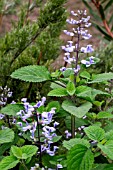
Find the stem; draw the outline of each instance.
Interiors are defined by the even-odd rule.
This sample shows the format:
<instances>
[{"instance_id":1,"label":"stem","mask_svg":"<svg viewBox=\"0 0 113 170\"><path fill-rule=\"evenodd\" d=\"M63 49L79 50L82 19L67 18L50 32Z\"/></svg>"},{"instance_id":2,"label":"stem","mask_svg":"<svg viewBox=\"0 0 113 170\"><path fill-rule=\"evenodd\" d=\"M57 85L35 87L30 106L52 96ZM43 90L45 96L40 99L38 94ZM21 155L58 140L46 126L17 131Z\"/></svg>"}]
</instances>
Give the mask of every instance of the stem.
<instances>
[{"instance_id":1,"label":"stem","mask_svg":"<svg viewBox=\"0 0 113 170\"><path fill-rule=\"evenodd\" d=\"M39 154L39 166L42 167L42 157L41 148L40 135L40 129L39 122L37 114L36 115L37 124L38 130L38 140ZM39 117L40 119L40 115L39 113Z\"/></svg>"},{"instance_id":2,"label":"stem","mask_svg":"<svg viewBox=\"0 0 113 170\"><path fill-rule=\"evenodd\" d=\"M73 115L71 115L71 128L72 138L75 138L75 116Z\"/></svg>"},{"instance_id":3,"label":"stem","mask_svg":"<svg viewBox=\"0 0 113 170\"><path fill-rule=\"evenodd\" d=\"M28 170L28 169L25 164L23 160L21 162L22 167L23 165L24 170Z\"/></svg>"}]
</instances>

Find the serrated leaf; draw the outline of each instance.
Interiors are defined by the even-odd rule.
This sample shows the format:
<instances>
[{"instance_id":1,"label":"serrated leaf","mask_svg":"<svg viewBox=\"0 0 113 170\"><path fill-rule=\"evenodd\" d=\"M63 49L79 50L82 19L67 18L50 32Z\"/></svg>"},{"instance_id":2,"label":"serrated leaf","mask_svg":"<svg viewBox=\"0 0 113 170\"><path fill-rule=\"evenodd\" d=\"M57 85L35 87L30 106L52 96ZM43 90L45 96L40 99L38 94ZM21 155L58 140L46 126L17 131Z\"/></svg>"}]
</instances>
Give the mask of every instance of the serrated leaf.
<instances>
[{"instance_id":1,"label":"serrated leaf","mask_svg":"<svg viewBox=\"0 0 113 170\"><path fill-rule=\"evenodd\" d=\"M7 129L0 130L0 144L11 142L13 141L14 137L14 131L12 129L6 128Z\"/></svg>"},{"instance_id":2,"label":"serrated leaf","mask_svg":"<svg viewBox=\"0 0 113 170\"><path fill-rule=\"evenodd\" d=\"M22 80L28 82L42 82L48 80L50 80L51 79L50 74L46 68L46 67L43 66L32 65L28 66L22 67L14 71L11 75L11 77L17 79Z\"/></svg>"},{"instance_id":3,"label":"serrated leaf","mask_svg":"<svg viewBox=\"0 0 113 170\"><path fill-rule=\"evenodd\" d=\"M65 87L65 84L59 81L52 82L50 86L52 89L56 89L56 88L64 88ZM55 82L57 82L55 83ZM63 87L62 86L63 86Z\"/></svg>"},{"instance_id":4,"label":"serrated leaf","mask_svg":"<svg viewBox=\"0 0 113 170\"><path fill-rule=\"evenodd\" d=\"M97 115L97 119L106 118L113 118L113 114L110 114L112 113L101 111L103 112L99 112Z\"/></svg>"},{"instance_id":5,"label":"serrated leaf","mask_svg":"<svg viewBox=\"0 0 113 170\"><path fill-rule=\"evenodd\" d=\"M59 88L51 90L48 94L48 96L56 96L57 97L68 96L68 94L65 88Z\"/></svg>"},{"instance_id":6,"label":"serrated leaf","mask_svg":"<svg viewBox=\"0 0 113 170\"><path fill-rule=\"evenodd\" d=\"M104 138L105 134L105 131L101 128L98 126L91 126L84 128L84 130L86 134L89 138L89 139L94 140L99 142L100 141Z\"/></svg>"},{"instance_id":7,"label":"serrated leaf","mask_svg":"<svg viewBox=\"0 0 113 170\"><path fill-rule=\"evenodd\" d=\"M0 163L0 169L3 170L7 170L11 169L16 166L19 162L19 160L17 160L17 158L13 156L7 156L5 157L4 157Z\"/></svg>"},{"instance_id":8,"label":"serrated leaf","mask_svg":"<svg viewBox=\"0 0 113 170\"><path fill-rule=\"evenodd\" d=\"M12 146L11 149L11 151L15 157L19 158L17 159L22 159L22 151L20 146L20 148L16 146Z\"/></svg>"},{"instance_id":9,"label":"serrated leaf","mask_svg":"<svg viewBox=\"0 0 113 170\"><path fill-rule=\"evenodd\" d=\"M90 74L86 71L84 71L80 73L80 77L88 79L90 79Z\"/></svg>"},{"instance_id":10,"label":"serrated leaf","mask_svg":"<svg viewBox=\"0 0 113 170\"><path fill-rule=\"evenodd\" d=\"M70 150L67 156L67 170L91 170L94 160L94 157L91 151L92 150L89 150L86 146L79 144L76 145L70 149Z\"/></svg>"},{"instance_id":11,"label":"serrated leaf","mask_svg":"<svg viewBox=\"0 0 113 170\"><path fill-rule=\"evenodd\" d=\"M110 132L105 133L105 139L108 140L113 140L113 130L108 131Z\"/></svg>"},{"instance_id":12,"label":"serrated leaf","mask_svg":"<svg viewBox=\"0 0 113 170\"><path fill-rule=\"evenodd\" d=\"M113 140L110 140L108 141L103 145L99 143L97 146L101 149L103 153L107 155L112 161L113 159Z\"/></svg>"},{"instance_id":13,"label":"serrated leaf","mask_svg":"<svg viewBox=\"0 0 113 170\"><path fill-rule=\"evenodd\" d=\"M102 91L100 90L94 89L90 87L86 86L78 86L76 89L75 94L76 92L77 97L79 97L84 99L88 101L94 102L96 95L100 94L108 96L110 96L110 94Z\"/></svg>"},{"instance_id":14,"label":"serrated leaf","mask_svg":"<svg viewBox=\"0 0 113 170\"><path fill-rule=\"evenodd\" d=\"M96 83L105 81L113 79L113 73L109 73L111 72L107 73L104 73L98 74L92 77L92 81L90 82L87 83Z\"/></svg>"},{"instance_id":15,"label":"serrated leaf","mask_svg":"<svg viewBox=\"0 0 113 170\"><path fill-rule=\"evenodd\" d=\"M66 87L67 92L71 97L75 92L75 86L73 82L68 82L67 86Z\"/></svg>"},{"instance_id":16,"label":"serrated leaf","mask_svg":"<svg viewBox=\"0 0 113 170\"><path fill-rule=\"evenodd\" d=\"M7 115L16 116L16 113L20 111L21 110L23 110L24 106L23 108L23 104L8 104L7 106L3 107L0 111L2 113Z\"/></svg>"},{"instance_id":17,"label":"serrated leaf","mask_svg":"<svg viewBox=\"0 0 113 170\"><path fill-rule=\"evenodd\" d=\"M65 100L62 104L62 108L66 111L75 116L79 118L82 118L90 109L91 107L92 109L92 104L89 102L87 102L78 107L77 107L71 102L67 100Z\"/></svg>"},{"instance_id":18,"label":"serrated leaf","mask_svg":"<svg viewBox=\"0 0 113 170\"><path fill-rule=\"evenodd\" d=\"M81 144L87 147L88 149L90 146L89 142L85 139L77 138L73 138L75 139L71 139L68 141L64 141L63 144L64 147L69 150L75 145L77 144Z\"/></svg>"},{"instance_id":19,"label":"serrated leaf","mask_svg":"<svg viewBox=\"0 0 113 170\"><path fill-rule=\"evenodd\" d=\"M22 153L22 159L26 159L33 156L34 155L35 155L38 149L37 146L31 145L26 145L21 147Z\"/></svg>"}]
</instances>

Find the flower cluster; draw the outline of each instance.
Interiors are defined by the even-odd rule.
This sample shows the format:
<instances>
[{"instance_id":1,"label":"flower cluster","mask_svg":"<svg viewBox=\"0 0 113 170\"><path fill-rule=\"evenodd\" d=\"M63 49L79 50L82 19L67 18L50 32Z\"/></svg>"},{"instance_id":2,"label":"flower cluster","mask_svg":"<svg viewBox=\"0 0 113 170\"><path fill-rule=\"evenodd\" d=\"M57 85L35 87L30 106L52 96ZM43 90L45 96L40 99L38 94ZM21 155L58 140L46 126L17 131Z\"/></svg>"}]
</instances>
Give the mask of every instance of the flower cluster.
<instances>
[{"instance_id":1,"label":"flower cluster","mask_svg":"<svg viewBox=\"0 0 113 170\"><path fill-rule=\"evenodd\" d=\"M44 151L50 155L53 156L55 155L55 151L59 148L57 146L53 146L52 150L51 148L51 144L54 142L52 141L55 136L57 136L56 132L55 134L56 128L56 126L60 123L56 122L53 122L52 118L55 113L55 109L57 108L50 108L52 109L48 112L38 113L37 109L42 106L43 106L46 100L46 99L44 96L41 101L38 101L34 106L30 105L26 98L24 98L20 101L22 101L24 106L24 110L20 110L17 114L17 116L19 116L21 118L22 122L17 122L17 123L21 128L22 132L25 132L29 130L31 134L30 138L34 140L35 141L37 141L37 139L35 135L36 129L37 131L37 127L39 124L42 128L42 132L41 135L44 140L43 144L41 144L41 152L45 152ZM33 119L34 117L34 121L31 121L30 123L30 119L28 119L32 117ZM52 124L51 125L51 126L48 125ZM52 125L53 123L53 127Z\"/></svg>"},{"instance_id":2,"label":"flower cluster","mask_svg":"<svg viewBox=\"0 0 113 170\"><path fill-rule=\"evenodd\" d=\"M83 53L87 54L92 52L95 50L91 47L93 46L90 44L85 47L81 47L80 44L80 40L87 40L91 38L92 36L93 35L89 34L87 28L91 26L91 23L89 22L90 18L90 16L87 16L87 14L86 10L78 10L76 14L74 11L71 11L71 16L73 16L74 17L66 20L68 24L70 24L74 26L71 31L65 30L64 31L65 34L71 37L71 40L69 41L67 41L67 45L63 46L62 45L62 49L65 53L64 54L64 61L69 64L71 64L71 68L69 68L63 67L59 70L63 72L64 71L67 69L71 69L75 72L73 73L78 73L80 69L80 66L78 64L79 53ZM92 55L89 59L89 61L83 60L82 59L81 63L86 65L86 67L88 67L92 64L94 64L93 60L93 56Z\"/></svg>"},{"instance_id":3,"label":"flower cluster","mask_svg":"<svg viewBox=\"0 0 113 170\"><path fill-rule=\"evenodd\" d=\"M11 89L6 86L3 88L1 85L0 87L0 107L3 106L5 106L7 103L7 99L12 96L12 92L9 90Z\"/></svg>"},{"instance_id":4,"label":"flower cluster","mask_svg":"<svg viewBox=\"0 0 113 170\"><path fill-rule=\"evenodd\" d=\"M62 168L64 167L60 164L57 164L56 167L56 169L48 168L48 170L57 170ZM36 163L34 167L30 167L32 168L29 170L37 170L39 168L39 164ZM43 166L41 169L42 170L46 170Z\"/></svg>"}]
</instances>

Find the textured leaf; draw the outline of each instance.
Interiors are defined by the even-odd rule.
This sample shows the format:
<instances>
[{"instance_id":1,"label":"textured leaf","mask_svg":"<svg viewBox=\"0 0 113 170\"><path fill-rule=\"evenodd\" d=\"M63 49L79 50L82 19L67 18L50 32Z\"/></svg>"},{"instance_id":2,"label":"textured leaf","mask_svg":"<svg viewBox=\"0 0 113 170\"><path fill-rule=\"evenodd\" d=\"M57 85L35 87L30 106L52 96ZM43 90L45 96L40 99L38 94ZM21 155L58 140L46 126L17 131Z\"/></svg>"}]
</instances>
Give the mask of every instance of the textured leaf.
<instances>
[{"instance_id":1,"label":"textured leaf","mask_svg":"<svg viewBox=\"0 0 113 170\"><path fill-rule=\"evenodd\" d=\"M94 164L94 168L90 170L105 170L104 167L106 167L106 164Z\"/></svg>"},{"instance_id":2,"label":"textured leaf","mask_svg":"<svg viewBox=\"0 0 113 170\"><path fill-rule=\"evenodd\" d=\"M8 156L4 157L0 163L0 169L3 170L7 170L11 169L16 166L19 162L19 160L18 160L13 156Z\"/></svg>"},{"instance_id":3,"label":"textured leaf","mask_svg":"<svg viewBox=\"0 0 113 170\"><path fill-rule=\"evenodd\" d=\"M30 145L26 145L21 147L13 146L11 148L11 152L12 150L13 155L19 159L26 159L33 156L35 153L36 155L36 153L38 149L36 146Z\"/></svg>"},{"instance_id":4,"label":"textured leaf","mask_svg":"<svg viewBox=\"0 0 113 170\"><path fill-rule=\"evenodd\" d=\"M22 154L22 159L26 159L33 156L34 155L35 155L38 149L37 146L31 145L26 145L22 147L21 146Z\"/></svg>"},{"instance_id":5,"label":"textured leaf","mask_svg":"<svg viewBox=\"0 0 113 170\"><path fill-rule=\"evenodd\" d=\"M57 97L68 96L68 94L65 88L59 88L51 90L48 94L48 96L56 96Z\"/></svg>"},{"instance_id":6,"label":"textured leaf","mask_svg":"<svg viewBox=\"0 0 113 170\"><path fill-rule=\"evenodd\" d=\"M21 110L23 110L24 106L23 108L23 104L10 104L2 108L0 112L4 114L9 115L16 116L16 113L20 111Z\"/></svg>"},{"instance_id":7,"label":"textured leaf","mask_svg":"<svg viewBox=\"0 0 113 170\"><path fill-rule=\"evenodd\" d=\"M75 139L71 139L68 141L64 141L63 144L64 147L69 150L75 145L77 144L81 144L87 147L88 149L90 146L89 142L85 139L77 138L73 138Z\"/></svg>"},{"instance_id":8,"label":"textured leaf","mask_svg":"<svg viewBox=\"0 0 113 170\"><path fill-rule=\"evenodd\" d=\"M15 157L19 158L17 159L22 159L22 151L20 146L20 148L16 146L12 146L11 149L11 151Z\"/></svg>"},{"instance_id":9,"label":"textured leaf","mask_svg":"<svg viewBox=\"0 0 113 170\"><path fill-rule=\"evenodd\" d=\"M78 97L82 98L88 101L94 101L96 96L96 95L100 94L110 96L109 93L104 92L100 90L94 89L90 87L86 86L79 86L76 88L76 92L75 92L77 96Z\"/></svg>"},{"instance_id":10,"label":"textured leaf","mask_svg":"<svg viewBox=\"0 0 113 170\"><path fill-rule=\"evenodd\" d=\"M62 104L62 108L66 111L75 116L79 118L81 118L89 111L92 106L93 105L89 102L87 102L78 107L77 108L74 104L67 100L65 100Z\"/></svg>"},{"instance_id":11,"label":"textured leaf","mask_svg":"<svg viewBox=\"0 0 113 170\"><path fill-rule=\"evenodd\" d=\"M82 71L84 72L81 72L80 76L83 78L90 79L90 74L86 71Z\"/></svg>"},{"instance_id":12,"label":"textured leaf","mask_svg":"<svg viewBox=\"0 0 113 170\"><path fill-rule=\"evenodd\" d=\"M87 136L91 139L97 141L99 141L103 139L105 135L105 131L101 128L98 126L91 126L84 128L84 130Z\"/></svg>"},{"instance_id":13,"label":"textured leaf","mask_svg":"<svg viewBox=\"0 0 113 170\"><path fill-rule=\"evenodd\" d=\"M106 112L102 111L104 112L99 112L97 115L97 119L106 118L113 118L113 114L109 113L110 112Z\"/></svg>"},{"instance_id":14,"label":"textured leaf","mask_svg":"<svg viewBox=\"0 0 113 170\"><path fill-rule=\"evenodd\" d=\"M86 146L79 144L75 145L74 147L72 147L67 156L67 170L91 170L94 160L93 154L92 154L91 150L89 150Z\"/></svg>"},{"instance_id":15,"label":"textured leaf","mask_svg":"<svg viewBox=\"0 0 113 170\"><path fill-rule=\"evenodd\" d=\"M66 89L69 95L72 96L75 92L75 86L73 82L68 82L68 85L67 83Z\"/></svg>"},{"instance_id":16,"label":"textured leaf","mask_svg":"<svg viewBox=\"0 0 113 170\"><path fill-rule=\"evenodd\" d=\"M105 139L108 140L113 140L113 130L108 131L110 132L105 133Z\"/></svg>"},{"instance_id":17,"label":"textured leaf","mask_svg":"<svg viewBox=\"0 0 113 170\"><path fill-rule=\"evenodd\" d=\"M103 153L107 155L112 161L113 159L113 140L110 140L106 142L105 145L103 145L99 143L97 146L101 149Z\"/></svg>"},{"instance_id":18,"label":"textured leaf","mask_svg":"<svg viewBox=\"0 0 113 170\"><path fill-rule=\"evenodd\" d=\"M50 74L46 68L47 67L42 66L32 65L28 66L26 66L18 69L14 71L11 75L12 78L18 79L29 82L42 82L48 80L50 80L51 79Z\"/></svg>"},{"instance_id":19,"label":"textured leaf","mask_svg":"<svg viewBox=\"0 0 113 170\"><path fill-rule=\"evenodd\" d=\"M52 89L56 89L56 88L64 88L65 87L65 84L62 83L62 82L59 81L52 82L50 86ZM57 82L55 83L55 82ZM62 86L63 86L63 87Z\"/></svg>"},{"instance_id":20,"label":"textured leaf","mask_svg":"<svg viewBox=\"0 0 113 170\"><path fill-rule=\"evenodd\" d=\"M113 73L109 73L111 72L107 73L104 73L98 74L92 77L92 79L93 81L87 83L94 83L101 82L113 79Z\"/></svg>"},{"instance_id":21,"label":"textured leaf","mask_svg":"<svg viewBox=\"0 0 113 170\"><path fill-rule=\"evenodd\" d=\"M5 129L1 130L0 131L0 144L11 142L12 142L14 138L14 134L13 130L12 130L8 128Z\"/></svg>"}]
</instances>

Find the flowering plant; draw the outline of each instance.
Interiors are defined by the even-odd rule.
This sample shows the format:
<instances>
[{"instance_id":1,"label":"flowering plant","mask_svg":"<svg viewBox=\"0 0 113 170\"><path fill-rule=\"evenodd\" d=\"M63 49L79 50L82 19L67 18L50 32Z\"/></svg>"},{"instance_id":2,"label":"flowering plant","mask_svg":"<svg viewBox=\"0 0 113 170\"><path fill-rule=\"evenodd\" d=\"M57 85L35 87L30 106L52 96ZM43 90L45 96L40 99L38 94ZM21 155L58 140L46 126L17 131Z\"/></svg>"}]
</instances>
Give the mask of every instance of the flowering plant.
<instances>
[{"instance_id":1,"label":"flowering plant","mask_svg":"<svg viewBox=\"0 0 113 170\"><path fill-rule=\"evenodd\" d=\"M111 103L113 98L112 89L112 83L113 73L103 73L95 75L88 72L88 68L99 62L99 59L94 56L90 55L94 50L91 44L84 46L81 45L81 41L90 39L92 36L88 32L88 28L91 24L89 21L91 16L87 16L86 10L78 10L77 13L71 10L71 16L74 18L67 19L67 22L73 26L72 30L64 30L65 34L70 37L67 45L62 46L62 50L64 51L64 66L54 72L50 73L45 66L37 66L37 65L22 67L11 74L11 77L14 78L30 82L42 82L47 81L51 82L52 91L48 92L48 96L51 97L51 101L46 105L46 98L44 97L36 103L29 103L26 98L21 99L21 103L11 104L1 109L2 114L10 115L10 125L13 127L14 131L8 128L3 128L0 133L0 135L6 132L10 134L12 139L7 141L10 142L14 141L13 145L17 145L14 139L14 132L20 135L18 141L21 147L12 146L10 150L10 156L4 157L0 163L0 167L4 167L9 159L9 169L16 166L20 161L21 165L26 169L46 169L50 170L54 169L81 170L92 170L113 168L112 164L113 157L112 153L113 147L113 131L109 128L113 126L112 119L113 118L112 111L112 107ZM107 90L103 91L100 89L95 89L94 84L104 84ZM32 145L21 146L21 145L26 144L26 141ZM13 166L11 163L13 160Z\"/></svg>"}]
</instances>

